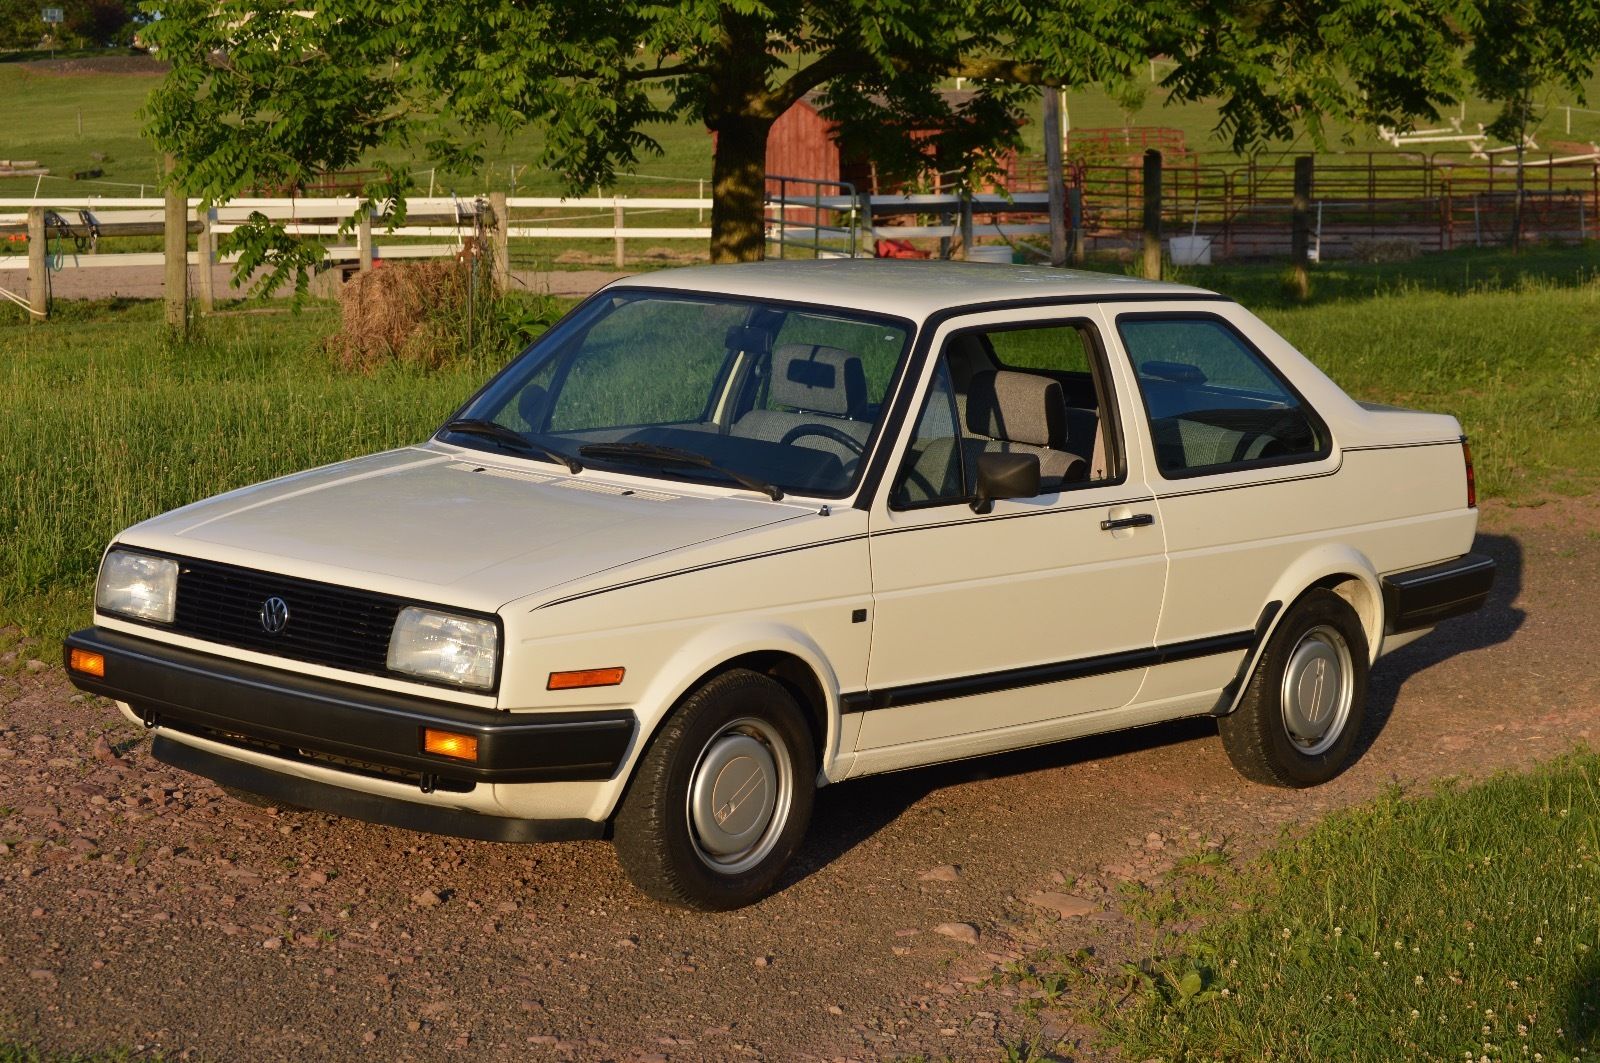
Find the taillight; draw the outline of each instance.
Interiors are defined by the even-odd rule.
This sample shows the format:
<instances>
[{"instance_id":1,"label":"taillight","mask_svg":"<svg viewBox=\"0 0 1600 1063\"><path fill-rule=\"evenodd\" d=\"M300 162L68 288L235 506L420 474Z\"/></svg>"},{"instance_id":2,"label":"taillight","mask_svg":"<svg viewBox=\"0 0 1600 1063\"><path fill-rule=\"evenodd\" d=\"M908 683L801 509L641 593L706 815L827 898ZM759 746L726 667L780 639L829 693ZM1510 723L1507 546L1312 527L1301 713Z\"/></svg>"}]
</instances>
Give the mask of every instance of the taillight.
<instances>
[{"instance_id":1,"label":"taillight","mask_svg":"<svg viewBox=\"0 0 1600 1063\"><path fill-rule=\"evenodd\" d=\"M1469 442L1464 436L1461 441L1463 457L1465 466L1467 503L1467 508L1476 508L1476 497L1475 474L1473 461Z\"/></svg>"}]
</instances>

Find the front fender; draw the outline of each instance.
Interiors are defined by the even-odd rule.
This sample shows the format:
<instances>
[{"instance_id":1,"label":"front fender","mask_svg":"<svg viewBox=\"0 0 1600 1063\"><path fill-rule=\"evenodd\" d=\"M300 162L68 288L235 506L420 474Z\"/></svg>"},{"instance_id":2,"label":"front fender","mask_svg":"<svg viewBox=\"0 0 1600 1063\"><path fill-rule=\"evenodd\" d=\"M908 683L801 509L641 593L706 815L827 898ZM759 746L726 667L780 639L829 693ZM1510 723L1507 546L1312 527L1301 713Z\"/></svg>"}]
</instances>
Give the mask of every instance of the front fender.
<instances>
[{"instance_id":1,"label":"front fender","mask_svg":"<svg viewBox=\"0 0 1600 1063\"><path fill-rule=\"evenodd\" d=\"M840 707L840 682L823 649L805 630L779 621L730 623L698 631L676 650L667 665L655 674L635 705L640 718L640 741L634 753L634 761L672 709L707 676L737 658L760 653L779 653L795 657L813 673L824 700L824 729L819 782L840 780L848 766L839 761L853 759L853 742L845 745Z\"/></svg>"}]
</instances>

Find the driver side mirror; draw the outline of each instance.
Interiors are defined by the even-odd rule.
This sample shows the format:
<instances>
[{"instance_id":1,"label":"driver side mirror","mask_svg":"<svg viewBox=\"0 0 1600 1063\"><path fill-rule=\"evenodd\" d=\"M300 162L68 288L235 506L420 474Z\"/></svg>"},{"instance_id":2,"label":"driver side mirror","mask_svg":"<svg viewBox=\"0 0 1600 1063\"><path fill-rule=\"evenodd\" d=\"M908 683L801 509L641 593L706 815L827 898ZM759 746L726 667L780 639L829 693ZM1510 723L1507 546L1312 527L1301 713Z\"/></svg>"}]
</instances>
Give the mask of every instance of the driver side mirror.
<instances>
[{"instance_id":1,"label":"driver side mirror","mask_svg":"<svg viewBox=\"0 0 1600 1063\"><path fill-rule=\"evenodd\" d=\"M995 499L1032 498L1040 494L1041 484L1040 462L1037 455L1024 453L984 453L979 455L978 462L976 495L972 503L973 512L983 514L992 511Z\"/></svg>"}]
</instances>

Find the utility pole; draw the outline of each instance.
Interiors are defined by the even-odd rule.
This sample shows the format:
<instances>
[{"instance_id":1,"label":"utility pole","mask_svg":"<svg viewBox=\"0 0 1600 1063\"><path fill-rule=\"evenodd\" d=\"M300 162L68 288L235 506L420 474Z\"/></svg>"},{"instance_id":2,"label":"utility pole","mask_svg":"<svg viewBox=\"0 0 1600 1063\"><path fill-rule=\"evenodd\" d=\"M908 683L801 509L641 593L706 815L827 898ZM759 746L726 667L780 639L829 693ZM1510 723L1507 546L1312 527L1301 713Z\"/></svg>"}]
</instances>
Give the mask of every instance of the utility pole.
<instances>
[{"instance_id":1,"label":"utility pole","mask_svg":"<svg viewBox=\"0 0 1600 1063\"><path fill-rule=\"evenodd\" d=\"M1050 232L1050 261L1052 266L1063 267L1067 262L1066 202L1061 113L1061 89L1048 86L1043 91L1042 127L1044 138Z\"/></svg>"}]
</instances>

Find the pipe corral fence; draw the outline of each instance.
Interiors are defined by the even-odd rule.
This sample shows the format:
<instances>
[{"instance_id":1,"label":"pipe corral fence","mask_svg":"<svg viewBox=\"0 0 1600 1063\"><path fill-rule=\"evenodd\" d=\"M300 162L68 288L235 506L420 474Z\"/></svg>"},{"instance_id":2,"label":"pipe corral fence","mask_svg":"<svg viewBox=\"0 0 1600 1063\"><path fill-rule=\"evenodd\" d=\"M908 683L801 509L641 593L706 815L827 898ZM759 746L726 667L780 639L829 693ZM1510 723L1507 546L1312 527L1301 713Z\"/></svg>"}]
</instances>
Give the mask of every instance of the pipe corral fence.
<instances>
[{"instance_id":1,"label":"pipe corral fence","mask_svg":"<svg viewBox=\"0 0 1600 1063\"><path fill-rule=\"evenodd\" d=\"M243 198L205 210L197 200L140 197L60 196L0 199L0 290L40 320L47 314L52 274L65 270L164 265L209 309L218 294L212 265L233 265L238 255L218 256L217 240L257 214L284 222L289 233L327 241L323 264L328 272L375 268L397 259L485 255L502 286L517 270L570 264L624 269L645 262L705 260L712 200L699 196L524 197L497 195L409 197L402 225L384 211L350 221L360 204L354 196ZM1502 153L1482 162L1464 153L1370 153L1316 158L1303 212L1296 213L1295 162L1210 157L1206 153L1176 152L1158 167L1160 229L1176 262L1272 259L1292 254L1296 219L1307 228L1310 259L1330 259L1365 253L1364 244L1401 244L1420 252L1507 243L1518 208L1517 166ZM1035 160L1020 159L1004 188L863 195L848 183L774 174L768 177L765 226L768 255L818 257L896 256L937 257L1039 258L1050 229L1042 169ZM1075 263L1095 252L1130 253L1148 244L1144 162L1079 157L1065 163L1068 241ZM1595 238L1600 221L1600 151L1528 152L1523 159L1521 209L1525 239L1570 242ZM184 262L176 266L176 237L162 251L114 248L168 236L168 218L182 218ZM27 297L2 280L27 271Z\"/></svg>"}]
</instances>

